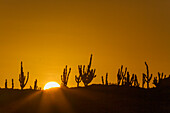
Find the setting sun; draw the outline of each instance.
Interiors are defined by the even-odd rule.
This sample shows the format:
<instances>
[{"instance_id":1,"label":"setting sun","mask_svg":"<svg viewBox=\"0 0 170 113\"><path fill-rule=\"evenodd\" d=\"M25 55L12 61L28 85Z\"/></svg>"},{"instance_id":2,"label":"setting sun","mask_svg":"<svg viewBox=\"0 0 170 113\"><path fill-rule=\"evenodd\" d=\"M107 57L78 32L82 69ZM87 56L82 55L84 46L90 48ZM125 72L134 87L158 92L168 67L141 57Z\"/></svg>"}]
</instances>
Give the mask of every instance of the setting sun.
<instances>
[{"instance_id":1,"label":"setting sun","mask_svg":"<svg viewBox=\"0 0 170 113\"><path fill-rule=\"evenodd\" d=\"M44 86L44 90L52 88L60 87L60 85L56 82L49 82Z\"/></svg>"}]
</instances>

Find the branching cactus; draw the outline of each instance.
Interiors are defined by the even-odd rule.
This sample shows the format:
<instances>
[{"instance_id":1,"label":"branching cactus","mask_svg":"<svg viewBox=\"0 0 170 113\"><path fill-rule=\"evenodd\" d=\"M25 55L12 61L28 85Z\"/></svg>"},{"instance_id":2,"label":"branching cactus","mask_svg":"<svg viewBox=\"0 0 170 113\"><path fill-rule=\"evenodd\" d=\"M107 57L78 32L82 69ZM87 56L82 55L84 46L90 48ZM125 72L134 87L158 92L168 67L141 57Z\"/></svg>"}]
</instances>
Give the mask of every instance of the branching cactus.
<instances>
[{"instance_id":1,"label":"branching cactus","mask_svg":"<svg viewBox=\"0 0 170 113\"><path fill-rule=\"evenodd\" d=\"M118 69L117 78L118 85L120 85L120 83L122 79L122 75L120 69Z\"/></svg>"},{"instance_id":2,"label":"branching cactus","mask_svg":"<svg viewBox=\"0 0 170 113\"><path fill-rule=\"evenodd\" d=\"M130 75L128 71L127 74L125 85L128 86L132 86L132 84L134 81L134 75L133 73L131 78L130 80Z\"/></svg>"},{"instance_id":3,"label":"branching cactus","mask_svg":"<svg viewBox=\"0 0 170 113\"><path fill-rule=\"evenodd\" d=\"M23 89L26 85L28 81L29 77L29 72L27 72L27 80L25 75L24 77L23 67L22 66L22 61L21 64L21 74L19 74L19 79L21 90L23 90Z\"/></svg>"},{"instance_id":4,"label":"branching cactus","mask_svg":"<svg viewBox=\"0 0 170 113\"><path fill-rule=\"evenodd\" d=\"M134 78L134 85L135 87L139 87L138 78L137 80L137 75L135 73Z\"/></svg>"},{"instance_id":5,"label":"branching cactus","mask_svg":"<svg viewBox=\"0 0 170 113\"><path fill-rule=\"evenodd\" d=\"M37 78L34 83L34 90L37 90L38 89L37 82Z\"/></svg>"},{"instance_id":6,"label":"branching cactus","mask_svg":"<svg viewBox=\"0 0 170 113\"><path fill-rule=\"evenodd\" d=\"M14 80L12 78L12 89L14 89Z\"/></svg>"},{"instance_id":7,"label":"branching cactus","mask_svg":"<svg viewBox=\"0 0 170 113\"><path fill-rule=\"evenodd\" d=\"M5 81L5 89L7 89L7 78Z\"/></svg>"},{"instance_id":8,"label":"branching cactus","mask_svg":"<svg viewBox=\"0 0 170 113\"><path fill-rule=\"evenodd\" d=\"M84 65L82 70L82 65L78 65L79 73L81 77L81 79L85 86L89 86L88 85L93 79L94 78L96 77L95 73L95 69L91 69L92 55L91 53L90 61L86 72L85 69L85 65Z\"/></svg>"},{"instance_id":9,"label":"branching cactus","mask_svg":"<svg viewBox=\"0 0 170 113\"><path fill-rule=\"evenodd\" d=\"M77 87L79 87L79 83L81 82L81 78L79 74L79 76L75 75L75 80L77 83Z\"/></svg>"},{"instance_id":10,"label":"branching cactus","mask_svg":"<svg viewBox=\"0 0 170 113\"><path fill-rule=\"evenodd\" d=\"M67 64L63 71L63 75L61 75L62 86L68 87L67 86L67 85L69 77L71 70L71 68L69 68L69 72L67 74Z\"/></svg>"},{"instance_id":11,"label":"branching cactus","mask_svg":"<svg viewBox=\"0 0 170 113\"><path fill-rule=\"evenodd\" d=\"M147 84L147 88L149 88L149 84L152 78L152 73L150 76L149 73L149 69L147 63L145 62L147 73L148 74L144 74L143 72L143 80L142 78L143 82L142 87L144 88L145 81Z\"/></svg>"},{"instance_id":12,"label":"branching cactus","mask_svg":"<svg viewBox=\"0 0 170 113\"><path fill-rule=\"evenodd\" d=\"M154 76L153 84L157 87L159 83L162 79L166 78L166 74L165 76L162 72L162 74L158 72L158 81L156 76L155 78Z\"/></svg>"},{"instance_id":13,"label":"branching cactus","mask_svg":"<svg viewBox=\"0 0 170 113\"><path fill-rule=\"evenodd\" d=\"M126 76L125 78L127 72L127 68L126 66L124 73L123 70L123 64L120 69L118 71L117 76L118 84L119 86L122 80L122 85L125 85L126 80Z\"/></svg>"}]
</instances>

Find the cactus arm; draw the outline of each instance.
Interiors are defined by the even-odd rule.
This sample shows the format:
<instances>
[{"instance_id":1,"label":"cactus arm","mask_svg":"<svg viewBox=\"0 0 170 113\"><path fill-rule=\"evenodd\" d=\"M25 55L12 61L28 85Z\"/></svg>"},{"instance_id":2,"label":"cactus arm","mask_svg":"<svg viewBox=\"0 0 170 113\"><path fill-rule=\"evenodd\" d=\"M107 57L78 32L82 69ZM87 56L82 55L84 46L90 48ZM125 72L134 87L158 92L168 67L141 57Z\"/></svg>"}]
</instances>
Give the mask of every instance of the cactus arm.
<instances>
[{"instance_id":1,"label":"cactus arm","mask_svg":"<svg viewBox=\"0 0 170 113\"><path fill-rule=\"evenodd\" d=\"M147 63L145 62L146 67L147 71L147 78L149 75L149 69Z\"/></svg>"},{"instance_id":2,"label":"cactus arm","mask_svg":"<svg viewBox=\"0 0 170 113\"><path fill-rule=\"evenodd\" d=\"M149 82L152 78L152 73L150 77L148 80Z\"/></svg>"},{"instance_id":3,"label":"cactus arm","mask_svg":"<svg viewBox=\"0 0 170 113\"><path fill-rule=\"evenodd\" d=\"M29 78L29 71L27 74L27 78L25 83L24 86L24 88L27 83Z\"/></svg>"}]
</instances>

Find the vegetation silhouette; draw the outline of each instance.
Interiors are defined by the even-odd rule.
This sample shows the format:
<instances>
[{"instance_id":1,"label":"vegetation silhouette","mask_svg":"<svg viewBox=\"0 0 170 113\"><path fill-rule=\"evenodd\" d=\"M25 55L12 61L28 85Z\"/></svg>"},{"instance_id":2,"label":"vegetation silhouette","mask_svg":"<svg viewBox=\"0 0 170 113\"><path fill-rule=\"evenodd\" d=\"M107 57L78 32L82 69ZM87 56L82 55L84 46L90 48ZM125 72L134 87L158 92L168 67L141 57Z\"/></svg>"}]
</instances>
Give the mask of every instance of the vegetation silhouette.
<instances>
[{"instance_id":1,"label":"vegetation silhouette","mask_svg":"<svg viewBox=\"0 0 170 113\"><path fill-rule=\"evenodd\" d=\"M23 90L23 89L26 85L28 81L29 77L29 72L27 72L27 80L25 75L24 77L24 74L22 64L22 60L21 63L21 74L19 74L19 79L21 90ZM26 81L25 82L25 80L26 80Z\"/></svg>"},{"instance_id":2,"label":"vegetation silhouette","mask_svg":"<svg viewBox=\"0 0 170 113\"><path fill-rule=\"evenodd\" d=\"M78 65L79 75L81 77L81 81L84 83L85 87L88 86L88 85L93 79L94 78L96 77L95 73L96 69L91 69L92 57L92 53L91 55L89 65L87 66L87 70L85 70L85 65L83 65L83 69L82 70L82 65Z\"/></svg>"},{"instance_id":3,"label":"vegetation silhouette","mask_svg":"<svg viewBox=\"0 0 170 113\"><path fill-rule=\"evenodd\" d=\"M102 75L101 79L102 77L102 84L104 85L108 85L108 73L106 73L106 75L105 84L104 83L104 79Z\"/></svg>"},{"instance_id":4,"label":"vegetation silhouette","mask_svg":"<svg viewBox=\"0 0 170 113\"><path fill-rule=\"evenodd\" d=\"M12 79L12 89L14 89L14 79Z\"/></svg>"},{"instance_id":5,"label":"vegetation silhouette","mask_svg":"<svg viewBox=\"0 0 170 113\"><path fill-rule=\"evenodd\" d=\"M69 77L71 70L71 68L69 68L69 72L67 74L67 64L63 71L63 75L61 75L61 79L62 83L61 86L63 86L67 87L67 85Z\"/></svg>"},{"instance_id":6,"label":"vegetation silhouette","mask_svg":"<svg viewBox=\"0 0 170 113\"><path fill-rule=\"evenodd\" d=\"M14 89L14 79L12 79L12 88L8 90L7 83L7 79L5 79L5 88L0 90L0 113L61 113L120 113L169 113L170 111L169 106L170 108L170 76L168 77L162 73L158 72L158 77L154 77L153 83L157 88L149 88L149 84L152 79L152 74L149 74L149 69L147 63L145 62L147 73L142 75L142 89L139 85L138 79L137 75L128 71L127 66L123 70L123 65L118 69L117 78L117 83L111 85L108 81L108 74L107 72L104 81L104 76L101 76L102 84L95 84L89 85L96 76L95 73L95 69L91 69L92 59L92 54L91 54L89 63L86 70L84 65L78 65L79 76L75 75L75 80L78 86L70 89L67 85L71 71L70 67L68 72L67 68L67 64L61 76L61 86L65 86L60 88L53 88L52 90L44 91L37 85L37 79L35 79L34 84L34 89L31 85L29 89L24 89L28 81L29 77L29 71L27 75L27 80L24 74L23 67L21 61L21 72L19 75L19 79L21 90ZM81 80L85 87L80 87ZM144 87L144 83L148 83L146 89Z\"/></svg>"},{"instance_id":7,"label":"vegetation silhouette","mask_svg":"<svg viewBox=\"0 0 170 113\"><path fill-rule=\"evenodd\" d=\"M145 65L146 65L147 74L145 74L143 73L143 79L142 80L143 82L142 82L143 83L142 86L144 88L145 81L147 83L147 88L149 88L149 84L152 78L152 74L151 75L149 75L149 69L147 63L145 62ZM149 77L150 76L150 77Z\"/></svg>"},{"instance_id":8,"label":"vegetation silhouette","mask_svg":"<svg viewBox=\"0 0 170 113\"><path fill-rule=\"evenodd\" d=\"M5 81L5 89L7 89L7 78Z\"/></svg>"},{"instance_id":9,"label":"vegetation silhouette","mask_svg":"<svg viewBox=\"0 0 170 113\"><path fill-rule=\"evenodd\" d=\"M37 78L34 83L34 90L37 90L38 89L37 82Z\"/></svg>"}]
</instances>

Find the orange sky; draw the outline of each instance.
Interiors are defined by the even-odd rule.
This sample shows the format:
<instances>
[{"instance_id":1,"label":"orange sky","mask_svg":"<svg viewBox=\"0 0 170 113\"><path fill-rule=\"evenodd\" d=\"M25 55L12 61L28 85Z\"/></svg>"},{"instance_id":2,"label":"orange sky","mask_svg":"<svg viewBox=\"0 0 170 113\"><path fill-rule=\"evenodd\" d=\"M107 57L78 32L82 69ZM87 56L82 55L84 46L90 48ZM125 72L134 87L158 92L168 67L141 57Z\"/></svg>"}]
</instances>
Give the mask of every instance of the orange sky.
<instances>
[{"instance_id":1,"label":"orange sky","mask_svg":"<svg viewBox=\"0 0 170 113\"><path fill-rule=\"evenodd\" d=\"M78 74L78 64L88 64L91 52L93 55L92 67L96 69L97 76L92 83L101 83L101 76L108 72L109 74L109 82L114 83L116 82L116 76L118 68L122 65L127 66L130 73L136 73L138 76L140 84L141 85L142 72L146 72L144 62L147 61L151 72L156 76L158 71L169 75L170 73L169 67L170 61L170 15L170 0L87 0L14 0L0 0L0 53L1 51L0 60L0 87L5 87L5 79L8 79L8 87L11 87L11 79L14 78L15 88L19 88L19 83L18 78L20 71L20 62L23 61L24 69L25 72L30 71L30 78L26 87L33 86L34 80L38 78L38 86L43 87L48 81L55 81L60 83L60 77L66 64L73 69L72 70L68 84L70 86L76 86L76 83L74 79L75 74Z\"/></svg>"}]
</instances>

